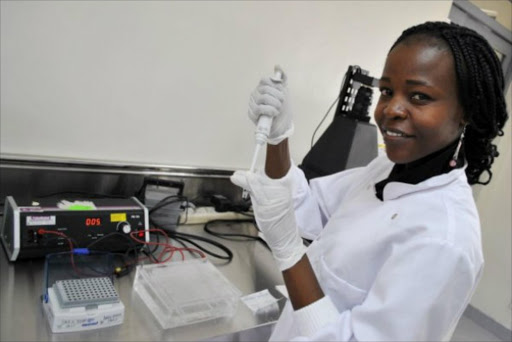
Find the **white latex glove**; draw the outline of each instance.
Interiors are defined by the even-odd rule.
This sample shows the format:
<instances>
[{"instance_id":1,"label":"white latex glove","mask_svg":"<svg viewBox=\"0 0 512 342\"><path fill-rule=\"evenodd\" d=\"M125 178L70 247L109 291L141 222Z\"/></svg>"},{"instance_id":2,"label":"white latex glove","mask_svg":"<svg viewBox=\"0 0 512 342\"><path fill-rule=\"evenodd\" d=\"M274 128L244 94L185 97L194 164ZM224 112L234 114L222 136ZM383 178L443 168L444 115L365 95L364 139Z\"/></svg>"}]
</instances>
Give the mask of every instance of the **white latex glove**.
<instances>
[{"instance_id":1,"label":"white latex glove","mask_svg":"<svg viewBox=\"0 0 512 342\"><path fill-rule=\"evenodd\" d=\"M245 171L237 171L231 176L231 180L234 184L250 191L253 209L258 226L271 250L280 270L283 271L293 266L300 260L306 251L306 249L300 236L296 222L292 198L292 178L286 176L279 179L271 179L262 172L256 173Z\"/></svg>"},{"instance_id":2,"label":"white latex glove","mask_svg":"<svg viewBox=\"0 0 512 342\"><path fill-rule=\"evenodd\" d=\"M256 88L251 94L249 104L248 116L256 125L261 114L273 117L273 121L267 141L268 144L276 145L286 138L293 134L294 128L291 112L288 99L288 91L286 83L286 75L282 71L282 82L278 82L272 81L270 77L266 77L261 80Z\"/></svg>"}]
</instances>

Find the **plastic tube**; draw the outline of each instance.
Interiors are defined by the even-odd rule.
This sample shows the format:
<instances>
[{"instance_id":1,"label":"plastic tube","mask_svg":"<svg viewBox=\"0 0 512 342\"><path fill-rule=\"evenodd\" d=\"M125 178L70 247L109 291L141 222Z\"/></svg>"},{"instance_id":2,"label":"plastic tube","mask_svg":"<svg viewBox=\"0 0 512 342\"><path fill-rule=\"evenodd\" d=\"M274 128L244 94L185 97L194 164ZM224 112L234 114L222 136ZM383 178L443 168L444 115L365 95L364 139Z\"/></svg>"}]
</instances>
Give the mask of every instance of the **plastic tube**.
<instances>
[{"instance_id":1,"label":"plastic tube","mask_svg":"<svg viewBox=\"0 0 512 342\"><path fill-rule=\"evenodd\" d=\"M254 173L256 163L258 158L260 149L267 141L270 130L272 125L273 117L266 115L261 115L258 119L258 123L256 127L255 136L255 140L256 144L251 164L249 171ZM283 72L279 66L275 66L274 71L274 76L270 79L275 83L282 83ZM245 189L244 189L241 197L245 200L249 198L249 192Z\"/></svg>"}]
</instances>

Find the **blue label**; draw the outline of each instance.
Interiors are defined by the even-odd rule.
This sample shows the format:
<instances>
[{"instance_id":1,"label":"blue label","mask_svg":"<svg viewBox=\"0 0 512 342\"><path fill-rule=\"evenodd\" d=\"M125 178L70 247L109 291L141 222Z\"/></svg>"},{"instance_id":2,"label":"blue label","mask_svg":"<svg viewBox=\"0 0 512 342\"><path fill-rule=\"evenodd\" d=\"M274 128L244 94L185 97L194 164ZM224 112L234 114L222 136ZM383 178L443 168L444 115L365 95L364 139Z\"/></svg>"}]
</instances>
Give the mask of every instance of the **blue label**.
<instances>
[{"instance_id":1,"label":"blue label","mask_svg":"<svg viewBox=\"0 0 512 342\"><path fill-rule=\"evenodd\" d=\"M98 325L96 324L98 324L97 320L96 322L86 323L85 323L81 325L85 327L86 326Z\"/></svg>"}]
</instances>

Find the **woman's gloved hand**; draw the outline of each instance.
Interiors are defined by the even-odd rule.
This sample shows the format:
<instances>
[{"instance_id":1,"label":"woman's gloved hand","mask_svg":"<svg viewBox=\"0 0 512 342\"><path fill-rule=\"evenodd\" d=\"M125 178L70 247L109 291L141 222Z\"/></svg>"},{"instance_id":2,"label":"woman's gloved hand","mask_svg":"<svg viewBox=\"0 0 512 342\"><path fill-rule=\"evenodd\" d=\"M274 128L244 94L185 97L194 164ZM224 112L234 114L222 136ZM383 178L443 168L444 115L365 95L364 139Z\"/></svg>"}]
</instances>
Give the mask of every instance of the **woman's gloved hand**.
<instances>
[{"instance_id":1,"label":"woman's gloved hand","mask_svg":"<svg viewBox=\"0 0 512 342\"><path fill-rule=\"evenodd\" d=\"M282 80L278 83L270 77L266 77L261 80L256 88L251 94L249 104L248 117L257 125L260 115L267 115L273 118L273 121L267 141L268 144L276 145L286 138L293 134L294 128L292 118L292 114L289 107L288 95L288 91L286 83L286 75L280 70L282 74Z\"/></svg>"},{"instance_id":2,"label":"woman's gloved hand","mask_svg":"<svg viewBox=\"0 0 512 342\"><path fill-rule=\"evenodd\" d=\"M263 235L264 239L272 250L273 255L277 262L279 269L283 271L295 265L302 257L305 253L306 249L300 236L296 222L292 198L292 179L288 175L279 179L271 179L262 172L254 173L246 171L236 171L231 177L231 181L235 184L250 191L251 195L252 204L257 224Z\"/></svg>"}]
</instances>

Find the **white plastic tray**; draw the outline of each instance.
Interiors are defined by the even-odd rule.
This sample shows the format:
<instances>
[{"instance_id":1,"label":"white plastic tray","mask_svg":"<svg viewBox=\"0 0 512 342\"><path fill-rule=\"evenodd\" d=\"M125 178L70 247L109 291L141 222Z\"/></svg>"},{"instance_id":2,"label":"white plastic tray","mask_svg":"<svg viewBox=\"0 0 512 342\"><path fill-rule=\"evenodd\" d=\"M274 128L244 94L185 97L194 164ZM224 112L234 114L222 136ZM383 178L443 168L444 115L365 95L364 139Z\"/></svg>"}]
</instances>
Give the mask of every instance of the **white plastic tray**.
<instances>
[{"instance_id":1,"label":"white plastic tray","mask_svg":"<svg viewBox=\"0 0 512 342\"><path fill-rule=\"evenodd\" d=\"M206 259L192 259L184 261L174 261L163 264L141 265L137 267L134 284L134 290L145 303L156 319L164 329L196 323L220 317L231 317L235 313L242 293L227 279Z\"/></svg>"}]
</instances>

